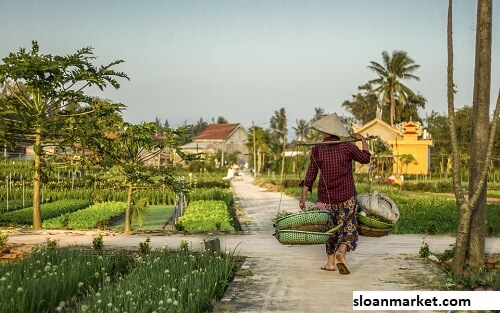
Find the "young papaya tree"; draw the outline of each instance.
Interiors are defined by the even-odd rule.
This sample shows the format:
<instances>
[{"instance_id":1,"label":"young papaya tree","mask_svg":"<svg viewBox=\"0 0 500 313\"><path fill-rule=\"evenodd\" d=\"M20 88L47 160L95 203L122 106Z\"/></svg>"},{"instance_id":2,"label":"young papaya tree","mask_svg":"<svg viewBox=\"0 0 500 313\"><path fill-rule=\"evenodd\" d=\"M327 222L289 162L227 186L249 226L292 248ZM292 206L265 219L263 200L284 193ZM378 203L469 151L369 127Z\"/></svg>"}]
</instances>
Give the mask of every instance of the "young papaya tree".
<instances>
[{"instance_id":1,"label":"young papaya tree","mask_svg":"<svg viewBox=\"0 0 500 313\"><path fill-rule=\"evenodd\" d=\"M151 161L163 154L175 153L185 160L195 160L199 156L195 154L184 154L179 148L183 136L187 131L186 127L175 129L166 127L160 132L164 135L157 136L158 128L156 122L143 123L136 125L124 122L116 130L101 137L97 136L93 137L94 143L89 145L94 147L93 154L96 163L106 168L114 168L119 173L114 178L127 188L127 195L124 232L129 232L131 228L133 193L135 188L153 187L157 185L164 185L175 190L176 186L172 164L155 164ZM137 203L141 199L135 199Z\"/></svg>"},{"instance_id":2,"label":"young papaya tree","mask_svg":"<svg viewBox=\"0 0 500 313\"><path fill-rule=\"evenodd\" d=\"M126 74L115 71L113 67L123 62L122 60L115 61L107 65L95 67L92 62L95 58L92 48L88 47L79 50L72 54L60 56L41 53L37 42L33 40L31 50L21 48L18 52L9 54L0 65L0 85L7 90L7 95L0 100L0 110L1 118L12 122L16 136L16 140L22 140L33 143L34 149L33 200L33 228L38 229L42 227L42 221L40 205L42 182L47 179L45 171L44 161L47 156L43 146L62 147L66 133L64 128L75 115L67 108L74 107L82 108L76 113L80 116L91 113L102 118L120 112L123 106L119 104L95 102L88 94L90 87L98 87L102 92L109 84L117 90L120 86L116 78L128 78Z\"/></svg>"}]
</instances>

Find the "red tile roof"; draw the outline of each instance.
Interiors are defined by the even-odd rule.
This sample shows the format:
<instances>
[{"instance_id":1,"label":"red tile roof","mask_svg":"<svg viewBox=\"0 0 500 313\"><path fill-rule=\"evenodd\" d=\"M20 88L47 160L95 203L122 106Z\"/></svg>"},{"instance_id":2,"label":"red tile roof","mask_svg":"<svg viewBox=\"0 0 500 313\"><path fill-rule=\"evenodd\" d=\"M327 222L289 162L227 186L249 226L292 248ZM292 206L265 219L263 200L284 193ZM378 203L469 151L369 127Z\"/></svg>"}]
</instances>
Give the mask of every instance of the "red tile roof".
<instances>
[{"instance_id":1,"label":"red tile roof","mask_svg":"<svg viewBox=\"0 0 500 313\"><path fill-rule=\"evenodd\" d=\"M223 140L227 138L240 124L210 124L201 134L194 139L195 141L198 140Z\"/></svg>"}]
</instances>

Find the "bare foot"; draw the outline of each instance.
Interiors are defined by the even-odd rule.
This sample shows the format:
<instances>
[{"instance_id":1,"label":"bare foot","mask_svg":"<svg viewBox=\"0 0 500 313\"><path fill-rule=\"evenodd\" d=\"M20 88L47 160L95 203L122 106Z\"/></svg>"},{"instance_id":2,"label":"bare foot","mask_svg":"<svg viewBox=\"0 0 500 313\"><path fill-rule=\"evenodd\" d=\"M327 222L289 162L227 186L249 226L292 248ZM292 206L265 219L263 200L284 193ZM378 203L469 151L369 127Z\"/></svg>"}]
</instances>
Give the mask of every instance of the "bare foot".
<instances>
[{"instance_id":1,"label":"bare foot","mask_svg":"<svg viewBox=\"0 0 500 313\"><path fill-rule=\"evenodd\" d=\"M325 265L320 268L323 270L330 271L334 271L336 270L335 266L331 266Z\"/></svg>"},{"instance_id":2,"label":"bare foot","mask_svg":"<svg viewBox=\"0 0 500 313\"><path fill-rule=\"evenodd\" d=\"M339 273L342 274L349 274L350 272L347 267L346 264L344 256L342 254L338 253L336 256L337 264L337 268L339 269Z\"/></svg>"}]
</instances>

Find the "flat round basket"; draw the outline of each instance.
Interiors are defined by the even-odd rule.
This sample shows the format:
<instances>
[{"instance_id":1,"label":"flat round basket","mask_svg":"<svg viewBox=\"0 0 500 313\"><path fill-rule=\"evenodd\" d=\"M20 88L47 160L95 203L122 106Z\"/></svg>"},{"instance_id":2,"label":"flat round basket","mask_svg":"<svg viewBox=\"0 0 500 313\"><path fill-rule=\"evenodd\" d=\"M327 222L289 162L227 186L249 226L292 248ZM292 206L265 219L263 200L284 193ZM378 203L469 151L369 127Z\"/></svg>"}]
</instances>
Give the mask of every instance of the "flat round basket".
<instances>
[{"instance_id":1,"label":"flat round basket","mask_svg":"<svg viewBox=\"0 0 500 313\"><path fill-rule=\"evenodd\" d=\"M331 233L309 232L305 231L289 230L277 230L275 234L276 239L282 244L289 245L305 245L320 244L324 244L332 234Z\"/></svg>"},{"instance_id":2,"label":"flat round basket","mask_svg":"<svg viewBox=\"0 0 500 313\"><path fill-rule=\"evenodd\" d=\"M317 232L322 233L327 231L327 227L326 223L321 223L323 224L312 224L296 225L290 226L282 230L295 230L311 232Z\"/></svg>"},{"instance_id":3,"label":"flat round basket","mask_svg":"<svg viewBox=\"0 0 500 313\"><path fill-rule=\"evenodd\" d=\"M392 228L387 228L383 229L377 228L373 228L363 224L359 224L358 229L359 234L363 236L374 237L382 237L388 235Z\"/></svg>"},{"instance_id":4,"label":"flat round basket","mask_svg":"<svg viewBox=\"0 0 500 313\"><path fill-rule=\"evenodd\" d=\"M372 228L381 229L388 229L392 227L394 225L387 223L383 222L374 218L362 215L358 213L357 218L360 224L363 224Z\"/></svg>"},{"instance_id":5,"label":"flat round basket","mask_svg":"<svg viewBox=\"0 0 500 313\"><path fill-rule=\"evenodd\" d=\"M330 236L341 227L341 223L335 227L331 229L327 232L315 232L295 230L286 229L280 230L276 230L276 233L274 235L278 241L282 244L287 245L302 245L323 244L327 241Z\"/></svg>"},{"instance_id":6,"label":"flat round basket","mask_svg":"<svg viewBox=\"0 0 500 313\"><path fill-rule=\"evenodd\" d=\"M326 226L330 213L327 211L321 211L307 211L291 214L280 218L273 224L277 230L288 229L295 229L301 226L310 225Z\"/></svg>"}]
</instances>

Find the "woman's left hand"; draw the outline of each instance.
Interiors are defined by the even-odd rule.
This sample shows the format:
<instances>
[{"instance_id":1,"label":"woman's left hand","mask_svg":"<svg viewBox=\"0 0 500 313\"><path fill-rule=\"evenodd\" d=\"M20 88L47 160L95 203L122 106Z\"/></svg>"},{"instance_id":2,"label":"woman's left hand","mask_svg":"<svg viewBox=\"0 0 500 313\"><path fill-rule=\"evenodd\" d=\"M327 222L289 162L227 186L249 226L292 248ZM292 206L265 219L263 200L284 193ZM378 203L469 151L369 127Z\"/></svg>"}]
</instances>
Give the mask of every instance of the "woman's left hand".
<instances>
[{"instance_id":1,"label":"woman's left hand","mask_svg":"<svg viewBox=\"0 0 500 313\"><path fill-rule=\"evenodd\" d=\"M351 134L351 136L352 138L357 140L361 140L365 139L361 134L355 133L353 134Z\"/></svg>"},{"instance_id":2,"label":"woman's left hand","mask_svg":"<svg viewBox=\"0 0 500 313\"><path fill-rule=\"evenodd\" d=\"M305 209L305 200L301 199L299 201L299 207L303 212Z\"/></svg>"}]
</instances>

